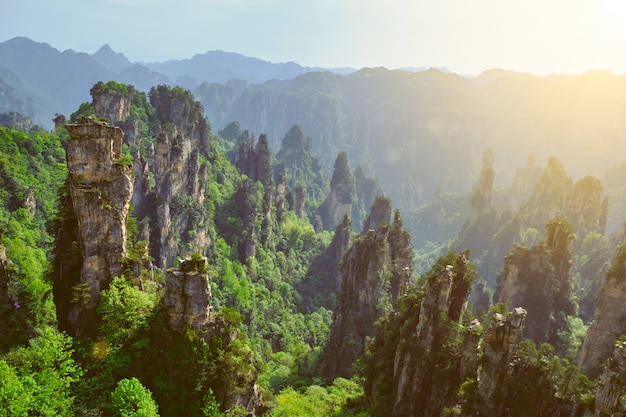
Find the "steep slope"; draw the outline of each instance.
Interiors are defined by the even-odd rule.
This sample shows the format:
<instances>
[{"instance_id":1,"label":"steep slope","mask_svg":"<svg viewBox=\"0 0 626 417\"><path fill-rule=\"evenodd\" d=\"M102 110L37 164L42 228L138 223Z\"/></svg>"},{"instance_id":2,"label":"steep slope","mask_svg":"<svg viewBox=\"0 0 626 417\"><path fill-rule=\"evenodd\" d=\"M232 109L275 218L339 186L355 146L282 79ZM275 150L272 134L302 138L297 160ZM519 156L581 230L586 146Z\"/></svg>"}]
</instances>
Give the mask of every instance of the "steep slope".
<instances>
[{"instance_id":1,"label":"steep slope","mask_svg":"<svg viewBox=\"0 0 626 417\"><path fill-rule=\"evenodd\" d=\"M581 369L591 377L599 376L601 364L610 356L617 338L626 333L626 329L623 325L626 314L624 303L626 299L626 287L624 278L626 274L626 246L622 245L617 248L613 262L605 277L604 282L599 292L592 323L588 331L583 344L579 353L578 363Z\"/></svg>"},{"instance_id":2,"label":"steep slope","mask_svg":"<svg viewBox=\"0 0 626 417\"><path fill-rule=\"evenodd\" d=\"M122 152L122 142L123 134L121 129L86 118L78 120L76 124L65 125L70 134L70 141L67 148L67 162L69 174L69 188L75 216L78 221L78 240L81 250L82 265L79 280L73 288L77 301L69 314L69 320L73 327L73 334L80 336L95 334L96 309L99 304L100 292L108 287L109 282L116 276L122 275L123 265L121 261L126 255L127 223L132 192L132 182L130 174L131 161L125 161Z\"/></svg>"},{"instance_id":3,"label":"steep slope","mask_svg":"<svg viewBox=\"0 0 626 417\"><path fill-rule=\"evenodd\" d=\"M572 252L571 248L574 236L570 225L563 219L555 218L546 227L546 238L541 244L530 247L516 246L506 258L504 267L498 276L496 290L494 294L494 302L501 302L511 306L524 306L528 311L526 336L539 344L547 342L556 347L558 340L558 333L563 329L565 317L576 313L571 291L570 274Z\"/></svg>"},{"instance_id":4,"label":"steep slope","mask_svg":"<svg viewBox=\"0 0 626 417\"><path fill-rule=\"evenodd\" d=\"M340 266L341 284L329 340L322 359L324 376L328 378L339 376L349 376L355 372L355 361L364 351L366 338L372 335L372 327L375 321L390 311L395 300L404 292L412 277L413 269L410 236L403 227L399 212L396 212L392 225L389 217L381 220L375 229L371 229L362 235L353 237L349 247L344 254ZM386 212L391 213L389 200L381 196L376 201L372 209L372 213L380 211L376 206L386 206Z\"/></svg>"},{"instance_id":5,"label":"steep slope","mask_svg":"<svg viewBox=\"0 0 626 417\"><path fill-rule=\"evenodd\" d=\"M108 71L95 61L87 54L69 50L61 52L45 43L37 43L27 38L19 37L0 43L0 66L12 71L17 74L25 86L36 88L54 101L58 108L53 110L58 113L68 114L88 98L88 92L95 81L112 79L114 74ZM54 117L54 113L41 117L39 122L44 126L51 126L49 120ZM24 98L39 99L23 89L20 94Z\"/></svg>"},{"instance_id":6,"label":"steep slope","mask_svg":"<svg viewBox=\"0 0 626 417\"><path fill-rule=\"evenodd\" d=\"M480 326L476 328L462 326L463 319L472 283L476 275L475 268L470 264L467 252L459 255L453 252L441 258L421 280L418 288L412 287L399 299L393 311L377 323L363 361L365 399L373 415L416 416L439 416L444 408L455 403L455 397L462 382L469 377L475 377Z\"/></svg>"}]
</instances>

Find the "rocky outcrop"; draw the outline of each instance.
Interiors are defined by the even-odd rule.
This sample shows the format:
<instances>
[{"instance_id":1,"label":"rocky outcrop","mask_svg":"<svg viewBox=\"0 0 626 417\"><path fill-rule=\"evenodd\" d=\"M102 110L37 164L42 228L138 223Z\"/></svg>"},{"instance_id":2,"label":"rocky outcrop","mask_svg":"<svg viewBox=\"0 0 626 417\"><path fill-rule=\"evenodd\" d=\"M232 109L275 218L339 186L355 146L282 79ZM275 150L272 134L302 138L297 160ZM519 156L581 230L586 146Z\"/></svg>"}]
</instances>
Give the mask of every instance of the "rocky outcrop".
<instances>
[{"instance_id":1,"label":"rocky outcrop","mask_svg":"<svg viewBox=\"0 0 626 417\"><path fill-rule=\"evenodd\" d=\"M591 176L586 176L577 182L571 190L565 216L571 222L574 232L579 236L584 236L589 232L596 232L604 234L607 216L608 197L602 199L603 190L603 186L600 180Z\"/></svg>"},{"instance_id":2,"label":"rocky outcrop","mask_svg":"<svg viewBox=\"0 0 626 417\"><path fill-rule=\"evenodd\" d=\"M391 203L390 199L381 195L377 196L364 223L363 229L361 234L365 235L371 230L376 230L382 222L389 222L391 214Z\"/></svg>"},{"instance_id":3,"label":"rocky outcrop","mask_svg":"<svg viewBox=\"0 0 626 417\"><path fill-rule=\"evenodd\" d=\"M242 232L239 238L238 247L239 261L244 264L249 257L254 257L256 253L257 243L257 233L256 226L257 220L261 215L262 208L259 199L257 183L249 178L244 178L241 186L232 197L232 202L237 211L238 216L242 222Z\"/></svg>"},{"instance_id":4,"label":"rocky outcrop","mask_svg":"<svg viewBox=\"0 0 626 417\"><path fill-rule=\"evenodd\" d=\"M212 307L212 296L209 284L207 270L208 266L206 258L189 258L182 261L179 269L168 271L166 276L164 302L168 314L170 329L180 332L187 325L191 326L200 335L205 334L211 317Z\"/></svg>"},{"instance_id":5,"label":"rocky outcrop","mask_svg":"<svg viewBox=\"0 0 626 417\"><path fill-rule=\"evenodd\" d=\"M206 165L200 163L200 152L186 132L184 127L180 128L173 124L168 124L157 137L155 161L155 200L160 203L157 208L157 220L155 226L155 240L153 245L156 263L160 268L172 264L178 255L178 246L181 241L189 244L194 251L210 246L211 239L206 224L209 219L202 207L205 197L205 189L201 184L209 179ZM189 239L188 234L193 231L193 239Z\"/></svg>"},{"instance_id":6,"label":"rocky outcrop","mask_svg":"<svg viewBox=\"0 0 626 417\"><path fill-rule=\"evenodd\" d=\"M485 331L483 336L481 352L482 360L478 375L478 392L483 401L479 402L481 410L479 415L492 416L506 415L505 408L506 404L503 400L508 396L505 390L504 378L510 370L510 362L514 359L518 345L522 340L523 325L527 312L524 308L518 307L510 311L507 316L497 313L492 316L491 321Z\"/></svg>"},{"instance_id":7,"label":"rocky outcrop","mask_svg":"<svg viewBox=\"0 0 626 417\"><path fill-rule=\"evenodd\" d=\"M345 214L351 215L354 198L355 181L354 177L350 171L347 159L346 152L340 152L335 162L330 191L323 203L321 204L318 212L323 222L325 229L330 230L334 229L341 220Z\"/></svg>"},{"instance_id":8,"label":"rocky outcrop","mask_svg":"<svg viewBox=\"0 0 626 417\"><path fill-rule=\"evenodd\" d=\"M286 188L284 175L280 174L277 179L274 199L274 203L276 208L276 217L278 222L280 222L282 218L285 211L285 188Z\"/></svg>"},{"instance_id":9,"label":"rocky outcrop","mask_svg":"<svg viewBox=\"0 0 626 417\"><path fill-rule=\"evenodd\" d=\"M168 319L168 324L171 330L186 335L186 328L194 329L201 340L211 345L213 349L219 349L224 354L215 365L225 367L218 371L224 379L219 387L213 387L220 392L220 404L225 408L244 407L251 416L259 415L263 405L261 390L257 380L257 374L254 364L253 351L240 349L241 330L223 314L213 312L211 291L209 283L207 258L194 255L181 261L179 269L171 269L167 272L165 284L164 304ZM236 365L229 359L237 354Z\"/></svg>"},{"instance_id":10,"label":"rocky outcrop","mask_svg":"<svg viewBox=\"0 0 626 417\"><path fill-rule=\"evenodd\" d=\"M513 210L518 210L530 197L537 183L541 177L541 169L535 165L535 155L530 155L527 159L526 165L516 171L511 188L509 204Z\"/></svg>"},{"instance_id":11,"label":"rocky outcrop","mask_svg":"<svg viewBox=\"0 0 626 417\"><path fill-rule=\"evenodd\" d=\"M0 242L0 310L5 306L11 304L11 298L9 294L9 283L10 279L7 262L6 252L6 248Z\"/></svg>"},{"instance_id":12,"label":"rocky outcrop","mask_svg":"<svg viewBox=\"0 0 626 417\"><path fill-rule=\"evenodd\" d=\"M355 360L363 354L366 338L372 336L374 322L380 317L389 312L398 296L406 287L413 274L412 259L412 247L410 243L410 235L403 228L399 213L397 213L393 224L389 224L389 218L379 223L376 230L371 229L364 235L354 237L350 246L346 251L340 264L341 285L330 336L323 357L324 375L329 378L352 375L355 371ZM349 219L344 215L344 223ZM337 242L338 248L342 244Z\"/></svg>"},{"instance_id":13,"label":"rocky outcrop","mask_svg":"<svg viewBox=\"0 0 626 417\"><path fill-rule=\"evenodd\" d=\"M547 165L540 178L534 190L532 195L520 209L525 216L525 223L526 227L541 228L551 219L564 211L571 190L573 185L572 179L568 176L561 162L558 158L550 158Z\"/></svg>"},{"instance_id":14,"label":"rocky outcrop","mask_svg":"<svg viewBox=\"0 0 626 417\"><path fill-rule=\"evenodd\" d=\"M546 226L547 230L545 241L538 245L530 247L516 246L505 259L504 267L498 276L496 290L494 294L494 302L501 302L510 305L527 305L528 313L526 337L533 340L539 344L546 342L556 345L558 331L562 329L564 317L573 314L575 309L571 296L570 278L569 274L571 266L571 247L574 236L568 223L562 219L555 218ZM561 318L561 323L554 318Z\"/></svg>"},{"instance_id":15,"label":"rocky outcrop","mask_svg":"<svg viewBox=\"0 0 626 417\"><path fill-rule=\"evenodd\" d=\"M599 293L592 323L588 330L584 341L579 352L578 365L589 377L594 378L600 374L600 366L611 354L614 347L614 343L622 334L626 334L626 311L624 307L626 300L626 245L621 245L617 249L612 265L606 275L604 283Z\"/></svg>"},{"instance_id":16,"label":"rocky outcrop","mask_svg":"<svg viewBox=\"0 0 626 417\"><path fill-rule=\"evenodd\" d=\"M118 125L130 116L131 98L129 95L109 90L103 92L102 88L97 88L103 84L101 83L95 85L91 92L94 109L94 114L99 115L108 115L106 116L111 124Z\"/></svg>"},{"instance_id":17,"label":"rocky outcrop","mask_svg":"<svg viewBox=\"0 0 626 417\"><path fill-rule=\"evenodd\" d=\"M482 168L481 175L474 191L471 201L471 208L468 227L472 227L478 220L480 214L492 205L493 187L495 173L493 169L493 164L494 156L490 149L483 154Z\"/></svg>"},{"instance_id":18,"label":"rocky outcrop","mask_svg":"<svg viewBox=\"0 0 626 417\"><path fill-rule=\"evenodd\" d=\"M595 396L595 415L599 417L604 415L609 416L613 416L617 410L619 400L626 389L626 342L616 343L612 357L601 375L598 387Z\"/></svg>"},{"instance_id":19,"label":"rocky outcrop","mask_svg":"<svg viewBox=\"0 0 626 417\"><path fill-rule=\"evenodd\" d=\"M78 223L78 231L77 236L81 251L82 265L78 284L74 288L74 297L77 301L70 312L69 319L77 336L96 331L92 327L95 322L95 311L99 301L101 291L107 288L113 277L121 275L123 271L122 259L126 256L126 222L128 218L130 201L133 192L130 171L131 160L122 155L122 146L123 132L118 128L86 118L78 120L76 124L66 125L70 138L66 152L69 181L69 187L74 215Z\"/></svg>"},{"instance_id":20,"label":"rocky outcrop","mask_svg":"<svg viewBox=\"0 0 626 417\"><path fill-rule=\"evenodd\" d=\"M272 154L265 134L261 134L255 147L251 141L245 140L240 146L236 165L240 172L254 181L259 181L265 186L269 186L273 183Z\"/></svg>"},{"instance_id":21,"label":"rocky outcrop","mask_svg":"<svg viewBox=\"0 0 626 417\"><path fill-rule=\"evenodd\" d=\"M475 371L471 364L476 363L478 339L478 335L470 331L458 335L450 322L459 324L464 314L476 271L469 264L468 254L464 253L455 258L454 265L446 265L444 270L432 274L428 279L423 300L420 306L418 322L413 333L402 339L395 349L395 356L393 364L393 390L394 402L391 416L439 416L443 408L452 404L461 383ZM464 340L459 347L450 347L450 340L460 337ZM463 365L463 360L470 362Z\"/></svg>"},{"instance_id":22,"label":"rocky outcrop","mask_svg":"<svg viewBox=\"0 0 626 417\"><path fill-rule=\"evenodd\" d=\"M440 182L433 195L431 202L431 206L433 209L433 215L430 221L434 227L439 228L443 228L445 224L446 216L446 212L444 203L445 201L445 195L444 190Z\"/></svg>"},{"instance_id":23,"label":"rocky outcrop","mask_svg":"<svg viewBox=\"0 0 626 417\"><path fill-rule=\"evenodd\" d=\"M125 134L124 140L134 158L132 170L135 175L133 203L138 221L142 224L140 239L148 241L150 253L157 267L165 268L173 263L183 249L183 255L210 247L212 242L209 230L211 221L203 205L208 183L208 170L204 159L208 159L210 148L210 128L203 114L202 107L194 101L190 93L181 89L161 86L151 90L148 104L145 95L136 91L132 86L115 85L111 86L99 83L91 90L94 108L97 116L106 118L120 125Z\"/></svg>"}]
</instances>

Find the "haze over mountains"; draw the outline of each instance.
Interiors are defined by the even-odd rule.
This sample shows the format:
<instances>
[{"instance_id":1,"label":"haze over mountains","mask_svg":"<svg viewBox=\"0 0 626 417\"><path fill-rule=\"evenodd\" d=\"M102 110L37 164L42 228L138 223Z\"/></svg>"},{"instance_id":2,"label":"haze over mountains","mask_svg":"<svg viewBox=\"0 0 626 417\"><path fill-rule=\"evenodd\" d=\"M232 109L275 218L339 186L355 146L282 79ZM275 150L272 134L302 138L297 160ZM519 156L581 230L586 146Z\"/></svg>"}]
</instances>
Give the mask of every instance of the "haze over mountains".
<instances>
[{"instance_id":1,"label":"haze over mountains","mask_svg":"<svg viewBox=\"0 0 626 417\"><path fill-rule=\"evenodd\" d=\"M90 100L88 91L96 82L112 80L132 85L143 92L159 84L177 85L190 90L202 104L214 133L236 119L242 127L257 135L265 133L272 149L277 150L281 140L292 125L297 124L312 138L313 150L329 174L337 152L345 150L353 167L362 165L368 173L378 178L395 205L401 208L414 207L430 201L439 183L449 192L469 192L479 175L481 156L487 148L493 151L496 184L509 184L518 168L525 166L528 156L534 155L536 163L541 168L552 155L561 158L568 173L576 179L589 174L604 178L608 170L618 171L626 162L626 76L597 71L576 75L539 76L500 70L488 70L473 79L435 69L420 71L391 70L378 68L328 70L303 67L291 62L276 64L232 53L213 51L187 59L155 63L133 63L106 45L92 55L70 50L61 52L49 45L24 38L15 38L0 44L0 112L19 111L46 128L51 128L51 120L56 113L70 115L82 103ZM618 180L612 187L625 186Z\"/></svg>"},{"instance_id":2,"label":"haze over mountains","mask_svg":"<svg viewBox=\"0 0 626 417\"><path fill-rule=\"evenodd\" d=\"M214 51L196 55L189 60L172 60L160 63L134 63L122 54L114 51L106 44L93 54L67 50L62 52L45 43L37 43L23 36L0 43L0 74L4 90L10 86L16 91L11 93L13 104L8 103L6 90L0 103L0 110L9 110L16 105L27 110L27 115L44 127L51 127L50 117L57 113L69 113L75 110L80 103L89 100L88 91L95 82L111 80L131 84L143 91L160 84L178 85L191 90L203 82L214 82L225 83L232 79L245 80L248 84L264 82L269 79L288 79L306 72L321 70L320 68L306 68L292 62L276 64L228 52ZM351 72L348 68L336 70L340 72Z\"/></svg>"},{"instance_id":3,"label":"haze over mountains","mask_svg":"<svg viewBox=\"0 0 626 417\"><path fill-rule=\"evenodd\" d=\"M106 45L92 54L57 50L48 44L17 37L0 45L0 335L0 414L74 416L123 415L122 391L134 413L140 396L149 416L241 415L338 417L543 416L623 416L626 351L626 76L603 71L545 76L493 69L471 78L434 68L332 70L271 63L230 53L212 52L177 61L135 63Z\"/></svg>"}]
</instances>

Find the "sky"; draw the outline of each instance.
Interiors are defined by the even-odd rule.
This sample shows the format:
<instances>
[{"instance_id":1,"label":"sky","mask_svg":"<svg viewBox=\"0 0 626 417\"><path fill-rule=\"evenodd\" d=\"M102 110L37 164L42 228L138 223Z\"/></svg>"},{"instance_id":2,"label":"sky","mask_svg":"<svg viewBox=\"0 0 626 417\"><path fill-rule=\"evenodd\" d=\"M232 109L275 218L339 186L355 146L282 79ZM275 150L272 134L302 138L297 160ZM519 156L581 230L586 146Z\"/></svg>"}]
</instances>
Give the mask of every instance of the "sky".
<instances>
[{"instance_id":1,"label":"sky","mask_svg":"<svg viewBox=\"0 0 626 417\"><path fill-rule=\"evenodd\" d=\"M19 36L46 43L57 49L93 53L105 44L134 62L159 62L171 59L185 59L213 50L234 52L276 63L292 61L304 66L335 67L445 67L460 74L476 75L484 70L498 68L542 75L557 73L576 74L599 68L618 74L626 74L626 0L281 0L104 0L89 2L82 0L19 0L3 7L0 42Z\"/></svg>"}]
</instances>

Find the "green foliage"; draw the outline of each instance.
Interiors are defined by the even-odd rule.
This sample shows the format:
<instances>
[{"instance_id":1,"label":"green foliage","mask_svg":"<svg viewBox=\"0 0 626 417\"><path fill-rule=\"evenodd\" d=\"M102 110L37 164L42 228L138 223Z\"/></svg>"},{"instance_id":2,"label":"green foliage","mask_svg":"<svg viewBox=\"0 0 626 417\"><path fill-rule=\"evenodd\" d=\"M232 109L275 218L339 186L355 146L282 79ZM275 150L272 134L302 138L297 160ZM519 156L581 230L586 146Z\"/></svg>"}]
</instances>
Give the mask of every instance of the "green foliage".
<instances>
[{"instance_id":1,"label":"green foliage","mask_svg":"<svg viewBox=\"0 0 626 417\"><path fill-rule=\"evenodd\" d=\"M554 350L550 345L544 344L538 350L532 341L526 339L520 344L517 352L503 383L504 390L507 394L505 402L511 416L520 417L524 416L551 415L555 414L554 406L559 404L554 399L573 405L583 403L583 396L593 389L592 383L576 368L554 354Z\"/></svg>"},{"instance_id":2,"label":"green foliage","mask_svg":"<svg viewBox=\"0 0 626 417\"><path fill-rule=\"evenodd\" d=\"M40 335L30 340L30 346L15 349L8 353L0 363L0 415L13 416L73 416L72 410L74 401L71 392L71 388L78 380L82 373L72 357L72 342L70 338L49 327L41 328Z\"/></svg>"},{"instance_id":3,"label":"green foliage","mask_svg":"<svg viewBox=\"0 0 626 417\"><path fill-rule=\"evenodd\" d=\"M0 360L0 416L5 417L27 417L30 410L33 399L30 392L24 386L20 378L13 367L9 366L4 360Z\"/></svg>"},{"instance_id":4,"label":"green foliage","mask_svg":"<svg viewBox=\"0 0 626 417\"><path fill-rule=\"evenodd\" d=\"M158 417L158 408L153 399L150 391L142 385L140 381L134 377L129 379L123 379L118 382L117 387L111 394L111 407L113 415L123 417Z\"/></svg>"},{"instance_id":5,"label":"green foliage","mask_svg":"<svg viewBox=\"0 0 626 417\"><path fill-rule=\"evenodd\" d=\"M309 206L316 207L326 196L328 188L328 179L324 174L319 160L312 155L312 143L313 139L309 137L305 137L303 130L299 125L292 125L282 140L281 148L276 157L277 163L275 167L275 175L283 174L284 178L287 179L286 185L292 190L295 190L300 185L307 194Z\"/></svg>"},{"instance_id":6,"label":"green foliage","mask_svg":"<svg viewBox=\"0 0 626 417\"><path fill-rule=\"evenodd\" d=\"M137 288L132 286L122 277L115 277L110 284L109 289L102 291L98 312L102 317L102 321L101 330L106 340L115 345L122 344L131 338L139 331L148 327L150 316L156 304L156 296L153 294L149 294Z\"/></svg>"},{"instance_id":7,"label":"green foliage","mask_svg":"<svg viewBox=\"0 0 626 417\"><path fill-rule=\"evenodd\" d=\"M76 123L77 120L88 116L94 116L94 108L92 102L83 102L76 111L70 115L69 123Z\"/></svg>"},{"instance_id":8,"label":"green foliage","mask_svg":"<svg viewBox=\"0 0 626 417\"><path fill-rule=\"evenodd\" d=\"M4 336L0 340L0 353L13 346L26 344L28 337L34 335L34 328L55 322L55 310L52 298L52 288L47 276L50 269L48 258L48 250L53 238L48 232L48 223L57 213L57 190L66 175L61 135L57 133L34 132L29 134L0 127L0 243L5 247L8 261L8 290L13 306L0 305L0 313L3 318L0 322L0 330Z\"/></svg>"},{"instance_id":9,"label":"green foliage","mask_svg":"<svg viewBox=\"0 0 626 417\"><path fill-rule=\"evenodd\" d=\"M325 417L351 415L346 413L346 407L347 403L361 397L363 393L360 381L356 380L350 380L343 378L338 378L333 381L333 384L327 387L322 387L318 385L310 385L302 392L297 392L293 388L289 387L283 390L280 394L276 396L277 406L269 412L268 417L275 417L301 416L314 417ZM364 417L364 414L359 414Z\"/></svg>"}]
</instances>

